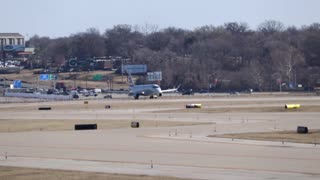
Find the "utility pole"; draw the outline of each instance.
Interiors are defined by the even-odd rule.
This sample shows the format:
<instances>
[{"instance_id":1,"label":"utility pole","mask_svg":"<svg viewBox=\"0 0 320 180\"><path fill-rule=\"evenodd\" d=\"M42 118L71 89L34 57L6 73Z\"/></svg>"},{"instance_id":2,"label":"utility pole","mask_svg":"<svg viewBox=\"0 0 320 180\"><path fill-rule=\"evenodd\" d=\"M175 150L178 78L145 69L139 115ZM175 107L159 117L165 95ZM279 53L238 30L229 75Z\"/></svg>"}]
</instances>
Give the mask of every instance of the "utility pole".
<instances>
[{"instance_id":1,"label":"utility pole","mask_svg":"<svg viewBox=\"0 0 320 180\"><path fill-rule=\"evenodd\" d=\"M121 67L122 79L122 83L123 81L123 57L121 60Z\"/></svg>"},{"instance_id":2,"label":"utility pole","mask_svg":"<svg viewBox=\"0 0 320 180\"><path fill-rule=\"evenodd\" d=\"M282 92L282 77L280 73L280 80L279 87L279 91Z\"/></svg>"},{"instance_id":3,"label":"utility pole","mask_svg":"<svg viewBox=\"0 0 320 180\"><path fill-rule=\"evenodd\" d=\"M85 78L86 76L85 80L86 78L86 90L87 88L87 82L89 70L88 72L87 70Z\"/></svg>"},{"instance_id":4,"label":"utility pole","mask_svg":"<svg viewBox=\"0 0 320 180\"><path fill-rule=\"evenodd\" d=\"M6 89L6 77L4 77L4 81L3 88Z\"/></svg>"},{"instance_id":5,"label":"utility pole","mask_svg":"<svg viewBox=\"0 0 320 180\"><path fill-rule=\"evenodd\" d=\"M294 73L295 71L295 80L294 87L297 88L297 73L295 69Z\"/></svg>"}]
</instances>

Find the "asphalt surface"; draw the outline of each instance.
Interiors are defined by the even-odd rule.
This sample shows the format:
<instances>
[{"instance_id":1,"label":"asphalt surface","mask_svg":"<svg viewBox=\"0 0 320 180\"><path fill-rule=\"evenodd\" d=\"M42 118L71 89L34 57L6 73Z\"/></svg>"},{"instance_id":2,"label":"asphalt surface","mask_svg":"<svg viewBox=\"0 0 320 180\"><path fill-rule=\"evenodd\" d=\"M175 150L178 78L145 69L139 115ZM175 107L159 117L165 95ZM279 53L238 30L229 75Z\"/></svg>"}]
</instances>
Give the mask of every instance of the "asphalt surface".
<instances>
[{"instance_id":1,"label":"asphalt surface","mask_svg":"<svg viewBox=\"0 0 320 180\"><path fill-rule=\"evenodd\" d=\"M1 111L0 120L17 119L23 120L40 119L46 121L51 119L120 120L128 119L133 120L148 120L155 121L159 120L174 121L209 122L205 125L170 127L138 128L128 128L107 130L85 131L44 131L0 133L0 166L6 166L45 168L101 172L133 174L159 175L198 179L320 179L320 145L275 142L209 138L208 135L229 133L274 131L287 130L295 130L298 125L307 126L312 129L320 129L319 112L243 112L209 113L179 113L179 109L183 109L179 103L193 103L202 102L204 107L220 107L231 106L236 107L283 106L286 101L290 102L294 101L304 103L301 105L320 105L320 97L315 96L283 97L233 97L188 98L190 97L151 100L105 100L98 103L108 103L117 105L118 109L114 108L108 111L99 108L95 109L59 109L48 112L40 112L31 110L7 111ZM44 103L15 104L1 104L0 108L17 107L36 107ZM75 105L83 101L75 102L48 102L44 105L64 103L66 107ZM119 108L129 104L138 104L138 107ZM172 109L178 110L173 113L161 113L161 111ZM155 104L143 106L144 103ZM164 107L161 103L169 105ZM7 159L4 158L7 152Z\"/></svg>"}]
</instances>

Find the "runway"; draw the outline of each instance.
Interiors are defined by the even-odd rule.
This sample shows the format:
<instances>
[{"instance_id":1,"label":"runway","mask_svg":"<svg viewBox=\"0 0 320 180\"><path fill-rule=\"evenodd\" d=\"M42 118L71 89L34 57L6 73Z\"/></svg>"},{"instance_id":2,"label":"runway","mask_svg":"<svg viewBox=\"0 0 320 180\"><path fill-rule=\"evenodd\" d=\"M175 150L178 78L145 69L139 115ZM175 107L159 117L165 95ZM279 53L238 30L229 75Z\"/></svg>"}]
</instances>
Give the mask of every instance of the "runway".
<instances>
[{"instance_id":1,"label":"runway","mask_svg":"<svg viewBox=\"0 0 320 180\"><path fill-rule=\"evenodd\" d=\"M179 112L185 103L202 103L205 108L234 107L281 106L286 102L299 102L303 105L320 105L320 98L315 96L297 97L245 97L187 98L175 100L170 99L133 101L135 100L89 101L90 108L84 108L82 102L66 102L64 107L57 102L45 103L57 108L49 112L39 112L34 108L39 106L39 103L30 103L24 110L25 104L17 104L13 107L20 111L12 114L15 109L9 105L0 105L0 120L10 120L18 119L22 120L41 119L48 122L52 119L80 119L93 121L98 120L110 120L119 121L127 119L132 120L205 122L209 124L188 126L139 128L101 129L94 131L46 131L4 132L0 133L0 166L10 166L74 170L100 172L132 174L159 175L196 179L320 179L320 145L243 140L221 139L209 138L208 135L229 133L295 130L298 125L308 126L316 129L320 129L319 112L241 112L199 113L195 111L184 113ZM106 103L111 104L113 108L109 112L99 106ZM176 112L161 112L173 108ZM77 109L70 108L70 106L82 107ZM4 158L6 151L8 159Z\"/></svg>"}]
</instances>

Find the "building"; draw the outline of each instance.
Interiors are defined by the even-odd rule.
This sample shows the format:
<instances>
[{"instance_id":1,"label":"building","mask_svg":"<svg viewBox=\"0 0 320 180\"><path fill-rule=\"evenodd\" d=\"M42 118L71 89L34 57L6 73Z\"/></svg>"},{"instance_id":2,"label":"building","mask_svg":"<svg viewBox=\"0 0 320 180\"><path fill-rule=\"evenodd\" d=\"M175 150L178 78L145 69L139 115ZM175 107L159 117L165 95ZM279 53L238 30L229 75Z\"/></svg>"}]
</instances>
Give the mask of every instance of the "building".
<instances>
[{"instance_id":1,"label":"building","mask_svg":"<svg viewBox=\"0 0 320 180\"><path fill-rule=\"evenodd\" d=\"M3 46L11 45L14 46L14 45L23 46L25 45L24 36L20 35L22 34L16 33L0 33L0 45Z\"/></svg>"},{"instance_id":2,"label":"building","mask_svg":"<svg viewBox=\"0 0 320 180\"><path fill-rule=\"evenodd\" d=\"M18 33L0 33L0 60L4 62L1 62L1 66L3 66L3 67L11 65L10 62L13 63L11 62L19 63L16 61L19 61L27 59L29 53L31 52L25 52L25 41L24 36ZM19 54L22 53L21 55Z\"/></svg>"}]
</instances>

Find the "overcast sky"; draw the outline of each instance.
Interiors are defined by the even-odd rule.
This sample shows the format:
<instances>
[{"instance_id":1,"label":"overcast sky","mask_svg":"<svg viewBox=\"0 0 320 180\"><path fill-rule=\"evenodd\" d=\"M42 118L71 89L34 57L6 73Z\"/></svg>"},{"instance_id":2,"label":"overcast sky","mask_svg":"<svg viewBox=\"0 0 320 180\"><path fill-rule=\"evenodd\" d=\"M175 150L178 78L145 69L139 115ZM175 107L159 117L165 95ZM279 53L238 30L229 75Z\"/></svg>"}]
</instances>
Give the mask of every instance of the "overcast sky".
<instances>
[{"instance_id":1,"label":"overcast sky","mask_svg":"<svg viewBox=\"0 0 320 180\"><path fill-rule=\"evenodd\" d=\"M161 29L172 26L191 30L204 25L222 25L227 22L247 22L251 29L255 29L261 23L266 20L275 20L283 22L287 26L293 25L300 27L303 25L309 25L316 22L320 23L320 0L0 0L1 18L0 32L19 32L27 38L37 34L41 36L59 37L82 32L91 27L99 29L101 33L117 24L143 25L148 24L156 25Z\"/></svg>"}]
</instances>

